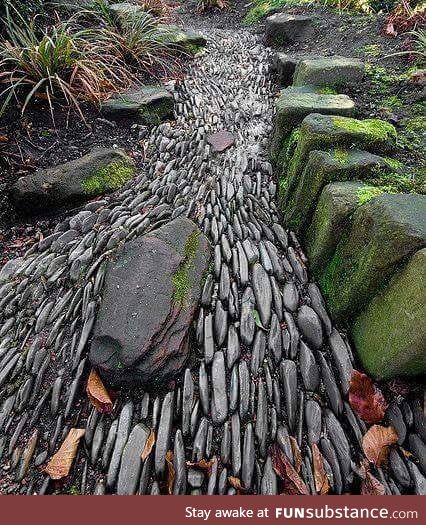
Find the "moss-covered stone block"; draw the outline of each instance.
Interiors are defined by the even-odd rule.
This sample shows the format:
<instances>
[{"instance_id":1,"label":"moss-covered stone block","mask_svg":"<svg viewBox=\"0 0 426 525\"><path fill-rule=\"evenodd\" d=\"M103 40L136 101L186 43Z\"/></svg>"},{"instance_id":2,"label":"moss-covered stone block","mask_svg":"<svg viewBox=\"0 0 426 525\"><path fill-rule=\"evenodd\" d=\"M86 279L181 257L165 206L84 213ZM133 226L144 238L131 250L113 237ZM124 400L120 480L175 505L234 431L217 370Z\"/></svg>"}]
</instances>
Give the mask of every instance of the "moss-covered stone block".
<instances>
[{"instance_id":1,"label":"moss-covered stone block","mask_svg":"<svg viewBox=\"0 0 426 525\"><path fill-rule=\"evenodd\" d=\"M314 150L310 152L305 166L301 174L294 180L293 191L290 196L288 188L286 193L288 197L283 210L283 219L286 226L298 233L304 231L309 224L315 209L322 190L326 184L336 181L363 179L376 176L378 172L384 174L393 171L386 160L379 156L360 150L351 150L335 148L327 151Z\"/></svg>"},{"instance_id":2,"label":"moss-covered stone block","mask_svg":"<svg viewBox=\"0 0 426 525\"><path fill-rule=\"evenodd\" d=\"M319 281L331 314L337 321L347 321L357 315L385 285L401 264L416 251L426 246L426 196L415 194L403 194L395 195L384 193L361 206L354 212L351 227L342 236L333 256L320 275Z\"/></svg>"},{"instance_id":3,"label":"moss-covered stone block","mask_svg":"<svg viewBox=\"0 0 426 525\"><path fill-rule=\"evenodd\" d=\"M365 71L365 67L362 61L354 58L349 58L338 56L332 57L322 57L306 59L302 60L298 63L294 73L294 85L301 85L310 84L318 86L324 86L341 87L359 82L363 78Z\"/></svg>"},{"instance_id":4,"label":"moss-covered stone block","mask_svg":"<svg viewBox=\"0 0 426 525\"><path fill-rule=\"evenodd\" d=\"M90 198L116 190L133 177L136 170L135 162L122 149L94 148L90 152L78 159L54 167L41 170L18 180L11 190L11 195L17 210L23 214L30 214L48 210L59 207L72 206L90 199Z\"/></svg>"},{"instance_id":5,"label":"moss-covered stone block","mask_svg":"<svg viewBox=\"0 0 426 525\"><path fill-rule=\"evenodd\" d=\"M355 321L352 330L352 337L359 357L368 373L381 380L388 379L401 375L414 375L426 373L426 326L425 322L426 314L426 292L424 284L426 280L426 248L415 253L404 268L391 279L388 285L381 294L377 295Z\"/></svg>"},{"instance_id":6,"label":"moss-covered stone block","mask_svg":"<svg viewBox=\"0 0 426 525\"><path fill-rule=\"evenodd\" d=\"M377 188L365 184L357 181L347 181L343 182L334 182L326 185L322 191L311 222L307 231L306 236L305 245L310 267L314 274L318 275L333 255L342 233L349 227L352 213L361 205L360 196L369 191L374 193Z\"/></svg>"},{"instance_id":7,"label":"moss-covered stone block","mask_svg":"<svg viewBox=\"0 0 426 525\"><path fill-rule=\"evenodd\" d=\"M133 89L125 93L114 96L103 103L101 109L102 113L112 118L130 118L151 125L156 125L165 120L173 117L174 103L174 99L172 93L160 86L148 85Z\"/></svg>"},{"instance_id":8,"label":"moss-covered stone block","mask_svg":"<svg viewBox=\"0 0 426 525\"><path fill-rule=\"evenodd\" d=\"M274 122L274 133L271 146L271 155L272 159L278 166L282 166L284 161L282 158L285 147L285 142L292 130L300 124L306 116L312 113L321 114L351 116L354 111L354 103L348 96L344 95L325 94L314 92L312 87L308 87L305 91L292 87L283 90L276 102L276 114Z\"/></svg>"},{"instance_id":9,"label":"moss-covered stone block","mask_svg":"<svg viewBox=\"0 0 426 525\"><path fill-rule=\"evenodd\" d=\"M265 38L268 45L275 46L280 46L309 38L313 32L312 18L307 16L299 15L294 15L283 13L277 13L268 17L265 21Z\"/></svg>"},{"instance_id":10,"label":"moss-covered stone block","mask_svg":"<svg viewBox=\"0 0 426 525\"><path fill-rule=\"evenodd\" d=\"M314 113L307 116L302 122L299 129L297 142L292 148L288 148L286 154L282 159L283 163L283 176L289 178L284 195L280 193L280 200L284 208L290 200L294 191L298 184L298 180L306 165L310 152L314 150L326 150L332 148L355 147L372 153L389 152L395 147L397 137L395 128L389 123L376 119L359 120L349 117L315 114Z\"/></svg>"}]
</instances>

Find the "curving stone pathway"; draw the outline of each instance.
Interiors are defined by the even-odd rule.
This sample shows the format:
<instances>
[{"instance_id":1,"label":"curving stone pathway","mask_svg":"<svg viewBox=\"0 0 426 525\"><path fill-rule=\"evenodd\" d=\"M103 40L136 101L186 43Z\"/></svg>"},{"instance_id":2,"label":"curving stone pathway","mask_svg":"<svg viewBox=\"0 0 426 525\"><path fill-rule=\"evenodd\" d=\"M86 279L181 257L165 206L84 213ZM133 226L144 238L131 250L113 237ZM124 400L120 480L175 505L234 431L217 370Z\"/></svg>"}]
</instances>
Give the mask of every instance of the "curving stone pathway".
<instances>
[{"instance_id":1,"label":"curving stone pathway","mask_svg":"<svg viewBox=\"0 0 426 525\"><path fill-rule=\"evenodd\" d=\"M207 54L194 61L186 78L176 85L176 121L157 126L149 137L147 170L112 197L87 204L81 212L58 226L54 234L40 241L26 255L0 290L0 455L1 461L0 492L39 494L74 491L86 494L167 494L236 494L228 478L236 476L250 493L275 494L278 488L269 453L270 445L276 441L294 463L298 443L302 456L301 473L311 493L315 492L310 444L317 443L325 458L334 493L351 491L354 465L362 458L359 442L366 429L345 401L353 361L347 342L331 324L317 286L309 280L305 258L295 237L282 229L276 203L276 184L266 150L272 127L273 91L268 73L269 53L250 32L211 30ZM87 354L93 325L100 302L107 260L120 245L181 215L191 217L207 235L214 249L214 260L203 291L190 364L171 392L121 392L112 415L100 414L90 407L84 390L89 368ZM66 485L56 485L39 469L58 448L71 427L87 429ZM213 152L207 136L224 129L234 134L235 144L222 153ZM157 440L149 457L142 462L141 453L152 428ZM404 483L412 483L400 456L395 452L395 467ZM400 492L392 478L380 471L376 474L391 494ZM173 486L167 486L167 476L172 450L175 479ZM213 460L208 471L186 463ZM416 466L410 462L411 478L423 483Z\"/></svg>"}]
</instances>

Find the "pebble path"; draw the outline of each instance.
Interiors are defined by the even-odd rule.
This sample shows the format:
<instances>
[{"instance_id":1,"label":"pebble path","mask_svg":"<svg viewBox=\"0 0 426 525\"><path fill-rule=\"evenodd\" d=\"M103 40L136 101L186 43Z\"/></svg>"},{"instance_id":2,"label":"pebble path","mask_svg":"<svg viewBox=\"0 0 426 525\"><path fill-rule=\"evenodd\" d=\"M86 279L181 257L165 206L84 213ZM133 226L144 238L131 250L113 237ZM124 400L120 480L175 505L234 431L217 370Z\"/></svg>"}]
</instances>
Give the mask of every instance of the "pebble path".
<instances>
[{"instance_id":1,"label":"pebble path","mask_svg":"<svg viewBox=\"0 0 426 525\"><path fill-rule=\"evenodd\" d=\"M362 457L360 442L366 429L345 401L354 360L347 342L332 325L317 286L309 280L305 258L294 235L281 228L276 198L277 189L267 152L273 117L273 86L269 72L270 52L250 32L211 30L207 52L192 63L186 78L175 85L176 120L154 128L148 140L146 170L116 195L87 204L78 214L58 225L55 232L30 249L13 276L0 289L0 491L6 493L43 494L75 488L81 494L161 494L170 490L175 494L236 494L229 477L239 478L245 490L255 494L276 494L279 485L270 458L270 445L277 442L293 463L300 448L302 458L301 474L310 492L315 493L311 444L319 444L334 493L351 491L353 470ZM193 344L191 365L169 393L135 392L119 396L113 415L102 415L90 407L84 389L90 367L86 357L109 257L125 242L181 215L194 219L210 240L213 248L211 271L204 285ZM40 469L57 449L72 426L87 429L66 488L53 483ZM414 483L414 492L421 490L424 479L413 462L405 463L396 451L394 473L375 472L389 494ZM235 145L223 153L213 153L207 139L208 134L225 129L235 134ZM139 454L152 428L157 440L149 458L142 462ZM173 451L174 483L167 485L168 451ZM212 459L210 471L186 464ZM421 407L406 404L413 423Z\"/></svg>"}]
</instances>

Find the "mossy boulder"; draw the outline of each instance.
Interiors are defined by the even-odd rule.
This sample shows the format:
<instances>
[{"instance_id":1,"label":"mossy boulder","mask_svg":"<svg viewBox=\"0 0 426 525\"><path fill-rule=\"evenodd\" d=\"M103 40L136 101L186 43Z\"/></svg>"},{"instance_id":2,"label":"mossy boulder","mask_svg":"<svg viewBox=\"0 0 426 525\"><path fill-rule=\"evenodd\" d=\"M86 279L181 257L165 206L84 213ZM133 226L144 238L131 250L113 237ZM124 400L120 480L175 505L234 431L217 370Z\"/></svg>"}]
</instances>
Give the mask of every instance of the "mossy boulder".
<instances>
[{"instance_id":1,"label":"mossy boulder","mask_svg":"<svg viewBox=\"0 0 426 525\"><path fill-rule=\"evenodd\" d=\"M390 152L395 146L397 137L395 128L389 123L376 119L359 120L348 117L316 114L310 114L303 120L297 133L297 140L293 140L285 150L285 154L281 157L283 173L283 178L287 179L284 187L284 191L280 191L280 200L284 209L291 198L298 184L298 180L306 165L310 152L314 150L326 150L332 148L355 147L373 153Z\"/></svg>"},{"instance_id":2,"label":"mossy boulder","mask_svg":"<svg viewBox=\"0 0 426 525\"><path fill-rule=\"evenodd\" d=\"M363 180L381 174L391 173L392 169L384 158L358 149L351 150L335 148L327 151L312 150L309 154L305 167L294 182L292 194L288 189L287 197L283 211L283 219L286 226L298 233L305 231L310 222L322 190L326 184L336 181L353 180Z\"/></svg>"},{"instance_id":3,"label":"mossy boulder","mask_svg":"<svg viewBox=\"0 0 426 525\"><path fill-rule=\"evenodd\" d=\"M111 118L136 120L145 124L152 125L156 125L165 120L173 117L174 103L174 99L172 93L160 86L154 86L142 86L133 89L123 94L119 94L105 101L102 105L101 109L102 113Z\"/></svg>"},{"instance_id":4,"label":"mossy boulder","mask_svg":"<svg viewBox=\"0 0 426 525\"><path fill-rule=\"evenodd\" d=\"M49 211L54 208L76 205L97 196L116 190L133 177L136 167L133 159L120 149L95 148L87 154L78 159L50 168L39 170L32 174L18 180L11 189L11 197L17 210L23 214L30 214Z\"/></svg>"},{"instance_id":5,"label":"mossy boulder","mask_svg":"<svg viewBox=\"0 0 426 525\"><path fill-rule=\"evenodd\" d=\"M380 292L390 278L409 256L426 245L426 196L414 194L404 194L394 195L385 193L368 201L354 212L351 226L342 236L333 256L318 278L331 314L338 321L348 321L362 311L375 295Z\"/></svg>"},{"instance_id":6,"label":"mossy boulder","mask_svg":"<svg viewBox=\"0 0 426 525\"><path fill-rule=\"evenodd\" d=\"M378 379L388 379L401 375L414 375L426 373L426 351L425 347L426 335L426 293L424 284L426 280L426 248L416 252L401 271L394 275L383 292L375 297L355 321L352 330L352 337L359 357L367 372Z\"/></svg>"},{"instance_id":7,"label":"mossy boulder","mask_svg":"<svg viewBox=\"0 0 426 525\"><path fill-rule=\"evenodd\" d=\"M312 35L313 31L312 18L307 16L299 15L292 15L284 13L276 13L266 18L265 23L265 39L268 45L279 46L307 39Z\"/></svg>"},{"instance_id":8,"label":"mossy boulder","mask_svg":"<svg viewBox=\"0 0 426 525\"><path fill-rule=\"evenodd\" d=\"M208 268L211 249L208 240L192 221L186 218L178 218L156 230L126 243L107 267L103 297L95 325L89 359L106 380L116 385L142 385L145 389L165 388L168 381L181 371L189 355L189 345L190 331L197 308L205 274Z\"/></svg>"},{"instance_id":9,"label":"mossy boulder","mask_svg":"<svg viewBox=\"0 0 426 525\"><path fill-rule=\"evenodd\" d=\"M274 122L274 133L271 146L271 155L272 159L278 166L283 163L280 160L285 150L286 141L291 131L301 123L305 117L312 113L349 116L353 114L354 110L354 103L348 96L344 95L324 94L313 92L313 88L308 88L304 90L296 89L291 87L281 91L280 95L276 102L276 114Z\"/></svg>"},{"instance_id":10,"label":"mossy boulder","mask_svg":"<svg viewBox=\"0 0 426 525\"><path fill-rule=\"evenodd\" d=\"M342 234L349 226L351 221L351 216L356 209L361 205L360 199L360 195L364 195L367 190L375 190L376 188L357 181L346 181L342 182L335 182L328 184L323 188L310 224L307 230L305 243L306 251L309 260L310 268L316 276L332 257Z\"/></svg>"},{"instance_id":11,"label":"mossy boulder","mask_svg":"<svg viewBox=\"0 0 426 525\"><path fill-rule=\"evenodd\" d=\"M357 59L336 56L332 57L326 57L310 58L302 60L298 63L294 73L294 86L309 84L318 86L341 87L354 84L363 79L365 66L363 62Z\"/></svg>"},{"instance_id":12,"label":"mossy boulder","mask_svg":"<svg viewBox=\"0 0 426 525\"><path fill-rule=\"evenodd\" d=\"M190 54L195 54L204 47L206 46L207 40L200 31L189 29L183 29L175 25L164 25L160 24L156 27L163 35L163 39L171 45L176 47L177 49Z\"/></svg>"}]
</instances>

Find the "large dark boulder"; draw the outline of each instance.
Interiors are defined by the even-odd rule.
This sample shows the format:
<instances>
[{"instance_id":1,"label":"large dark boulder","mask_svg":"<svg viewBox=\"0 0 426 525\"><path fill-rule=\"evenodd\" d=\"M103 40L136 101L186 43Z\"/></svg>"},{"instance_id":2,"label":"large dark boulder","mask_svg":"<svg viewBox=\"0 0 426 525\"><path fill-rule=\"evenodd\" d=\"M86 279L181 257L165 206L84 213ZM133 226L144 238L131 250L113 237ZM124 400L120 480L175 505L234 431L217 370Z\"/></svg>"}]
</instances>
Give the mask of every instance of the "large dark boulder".
<instances>
[{"instance_id":1,"label":"large dark boulder","mask_svg":"<svg viewBox=\"0 0 426 525\"><path fill-rule=\"evenodd\" d=\"M50 168L39 170L33 174L20 178L11 189L11 197L17 210L23 214L29 214L48 210L52 208L74 205L103 194L111 192L119 188L133 176L136 170L135 162L123 150L103 148L94 148L92 151L78 159Z\"/></svg>"},{"instance_id":2,"label":"large dark boulder","mask_svg":"<svg viewBox=\"0 0 426 525\"><path fill-rule=\"evenodd\" d=\"M108 267L103 298L94 329L94 334L90 352L90 361L100 372L102 376L114 384L141 385L147 389L165 385L167 381L180 372L188 356L190 328L197 307L205 273L210 260L210 246L208 241L193 222L185 218L178 218L155 231L127 243Z\"/></svg>"}]
</instances>

